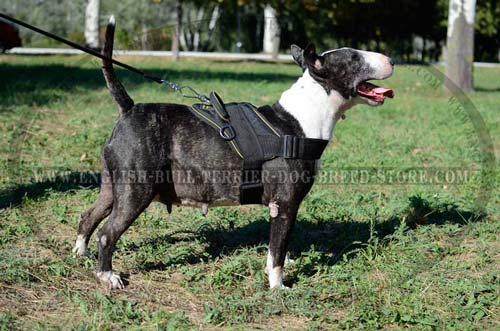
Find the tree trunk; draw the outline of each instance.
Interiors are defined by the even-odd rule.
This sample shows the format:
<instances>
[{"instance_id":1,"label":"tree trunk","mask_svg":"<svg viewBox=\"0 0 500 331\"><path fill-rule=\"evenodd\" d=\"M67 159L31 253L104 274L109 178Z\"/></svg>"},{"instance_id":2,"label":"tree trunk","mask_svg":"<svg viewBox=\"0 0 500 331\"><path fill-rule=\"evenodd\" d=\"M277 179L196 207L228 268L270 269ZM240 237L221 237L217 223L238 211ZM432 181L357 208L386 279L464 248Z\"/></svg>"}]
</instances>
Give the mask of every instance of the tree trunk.
<instances>
[{"instance_id":1,"label":"tree trunk","mask_svg":"<svg viewBox=\"0 0 500 331\"><path fill-rule=\"evenodd\" d=\"M278 53L279 49L280 39L280 27L278 23L276 10L268 4L264 9L264 29L263 48L263 52L272 54L272 58L277 58Z\"/></svg>"},{"instance_id":2,"label":"tree trunk","mask_svg":"<svg viewBox=\"0 0 500 331\"><path fill-rule=\"evenodd\" d=\"M473 70L474 40L474 27L476 0L449 0L448 30L447 35L446 60L446 77L455 83L460 88L464 91L471 91L473 88L473 78L472 74Z\"/></svg>"},{"instance_id":3,"label":"tree trunk","mask_svg":"<svg viewBox=\"0 0 500 331\"><path fill-rule=\"evenodd\" d=\"M148 33L149 33L146 25L143 22L142 27L141 42L141 46L142 50L147 50L148 48Z\"/></svg>"},{"instance_id":4,"label":"tree trunk","mask_svg":"<svg viewBox=\"0 0 500 331\"><path fill-rule=\"evenodd\" d=\"M85 41L87 46L94 49L98 49L100 45L99 44L99 20L100 0L88 0L86 8L85 23L85 33L84 31Z\"/></svg>"},{"instance_id":5,"label":"tree trunk","mask_svg":"<svg viewBox=\"0 0 500 331\"><path fill-rule=\"evenodd\" d=\"M173 35L172 46L172 58L174 61L178 61L180 56L180 36L182 29L182 9L181 0L177 0L175 12L176 18L176 23Z\"/></svg>"},{"instance_id":6,"label":"tree trunk","mask_svg":"<svg viewBox=\"0 0 500 331\"><path fill-rule=\"evenodd\" d=\"M219 6L217 3L214 8L212 12L212 13L208 28L208 33L207 38L204 43L202 49L203 51L207 51L210 45L211 40L216 27L217 22L219 17Z\"/></svg>"},{"instance_id":7,"label":"tree trunk","mask_svg":"<svg viewBox=\"0 0 500 331\"><path fill-rule=\"evenodd\" d=\"M434 61L437 62L440 60L440 54L442 54L446 53L441 50L442 48L441 42L438 38L434 39L435 48L434 49Z\"/></svg>"},{"instance_id":8,"label":"tree trunk","mask_svg":"<svg viewBox=\"0 0 500 331\"><path fill-rule=\"evenodd\" d=\"M192 8L188 8L188 9L185 15L185 19L186 23L182 29L181 32L181 43L184 50L188 51L192 51L193 49L193 38L194 34L192 30L191 16L192 14Z\"/></svg>"},{"instance_id":9,"label":"tree trunk","mask_svg":"<svg viewBox=\"0 0 500 331\"><path fill-rule=\"evenodd\" d=\"M197 10L195 29L193 40L193 49L196 53L199 49L199 48L201 37L201 33L202 25L204 14L205 12L203 7L202 7Z\"/></svg>"}]
</instances>

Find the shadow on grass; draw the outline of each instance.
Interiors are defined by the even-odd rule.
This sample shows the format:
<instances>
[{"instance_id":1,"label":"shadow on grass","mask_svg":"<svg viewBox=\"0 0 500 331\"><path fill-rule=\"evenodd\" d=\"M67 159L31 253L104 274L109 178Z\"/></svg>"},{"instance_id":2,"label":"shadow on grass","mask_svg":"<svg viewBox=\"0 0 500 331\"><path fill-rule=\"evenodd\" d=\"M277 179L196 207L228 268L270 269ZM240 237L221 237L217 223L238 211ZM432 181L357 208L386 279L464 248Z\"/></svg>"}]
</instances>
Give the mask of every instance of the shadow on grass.
<instances>
[{"instance_id":1,"label":"shadow on grass","mask_svg":"<svg viewBox=\"0 0 500 331\"><path fill-rule=\"evenodd\" d=\"M100 68L100 64L95 62L95 68L83 68L78 66L83 60L75 61L75 66L54 64L42 65L31 65L3 63L0 67L0 106L10 107L24 105L30 106L34 104L41 106L62 99L61 92L71 92L78 88L89 89L105 89L105 83ZM201 81L214 80L223 82L234 81L247 82L258 81L293 80L299 76L273 72L263 73L240 72L219 70L216 71L207 67L206 69L189 68L191 69L156 68L146 69L147 73L179 83L189 80L194 81ZM145 84L151 84L151 82L127 71L118 69L118 75L126 87L130 89L134 86Z\"/></svg>"},{"instance_id":2,"label":"shadow on grass","mask_svg":"<svg viewBox=\"0 0 500 331\"><path fill-rule=\"evenodd\" d=\"M228 63L234 64L257 63L262 64L277 65L277 64L289 66L294 66L297 68L297 72L301 74L301 70L300 67L296 64L287 60L275 59L240 59L236 58L228 59L220 59L214 58L209 60L211 61L209 62L224 64L230 64Z\"/></svg>"},{"instance_id":3,"label":"shadow on grass","mask_svg":"<svg viewBox=\"0 0 500 331\"><path fill-rule=\"evenodd\" d=\"M438 225L449 223L464 225L469 222L481 221L485 216L462 210L453 205L445 205L434 207L426 200L419 197L413 196L406 214L376 223L372 230L369 223L353 221L345 222L338 222L334 219L317 223L299 219L295 227L290 244L289 250L293 256L299 256L301 252L308 251L313 244L317 252L324 253L321 263L325 265L332 265L338 262L345 254L350 258L354 254L348 254L366 245L375 237L381 241L394 233L403 222L410 229L431 224ZM197 231L182 233L190 236L178 238L174 234L153 238L127 247L127 250L137 250L143 246L150 246L148 250L163 244L174 244L178 242L198 240L208 243L209 247L205 252L212 258L228 255L241 248L268 245L269 223L265 218L260 218L244 226L232 229L214 228L206 224ZM177 264L195 264L206 259L203 255L186 255L171 261L151 263L140 266L141 270L162 270ZM310 274L315 272L312 268Z\"/></svg>"},{"instance_id":4,"label":"shadow on grass","mask_svg":"<svg viewBox=\"0 0 500 331\"><path fill-rule=\"evenodd\" d=\"M500 87L496 88L479 87L476 87L473 89L477 92L500 92Z\"/></svg>"},{"instance_id":5,"label":"shadow on grass","mask_svg":"<svg viewBox=\"0 0 500 331\"><path fill-rule=\"evenodd\" d=\"M394 233L403 222L409 229L432 224L439 225L447 223L459 224L463 225L469 222L481 221L485 215L460 210L456 205L451 204L434 206L428 201L418 196L412 196L406 213L401 215L378 222L371 228L370 223L354 221L339 222L334 219L318 222L314 222L299 218L294 229L289 249L293 256L299 256L301 252L308 251L313 244L317 252L323 253L321 263L325 265L333 265L345 255L349 257L354 255L350 253L369 243L373 236L381 241ZM247 247L267 246L269 237L269 221L264 218L259 218L243 226L234 228L213 227L210 221L202 223L196 231L182 231L166 235L145 239L136 243L129 243L126 248L127 252L137 251L142 248L153 251L157 247L165 245L198 240L208 244L208 248L201 254L187 254L175 257L169 260L143 264L138 267L142 270L163 270L178 264L195 264L207 259L206 254L212 258L229 255L239 249ZM76 172L70 172L64 175L49 180L21 185L9 190L0 191L0 209L20 204L24 198L34 199L44 196L49 191L65 192L83 188L98 188L100 181L100 175L94 173ZM305 272L315 273L314 269Z\"/></svg>"},{"instance_id":6,"label":"shadow on grass","mask_svg":"<svg viewBox=\"0 0 500 331\"><path fill-rule=\"evenodd\" d=\"M65 192L83 188L96 188L100 186L101 179L99 173L77 172L68 172L66 174L43 180L14 186L0 191L0 209L11 207L13 207L22 203L23 199L36 199L44 196L49 191Z\"/></svg>"}]
</instances>

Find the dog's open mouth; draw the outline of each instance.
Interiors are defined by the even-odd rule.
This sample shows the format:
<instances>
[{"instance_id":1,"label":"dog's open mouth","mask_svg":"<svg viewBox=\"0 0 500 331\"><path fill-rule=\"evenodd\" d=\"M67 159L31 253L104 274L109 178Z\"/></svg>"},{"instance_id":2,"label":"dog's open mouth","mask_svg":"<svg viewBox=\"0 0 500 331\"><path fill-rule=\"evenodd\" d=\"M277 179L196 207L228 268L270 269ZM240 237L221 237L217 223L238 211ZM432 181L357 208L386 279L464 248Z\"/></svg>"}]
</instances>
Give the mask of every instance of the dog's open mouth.
<instances>
[{"instance_id":1,"label":"dog's open mouth","mask_svg":"<svg viewBox=\"0 0 500 331\"><path fill-rule=\"evenodd\" d=\"M393 98L394 96L394 91L385 87L381 87L371 83L365 81L359 84L356 89L357 94L361 96L374 101L377 103L382 104L386 97Z\"/></svg>"}]
</instances>

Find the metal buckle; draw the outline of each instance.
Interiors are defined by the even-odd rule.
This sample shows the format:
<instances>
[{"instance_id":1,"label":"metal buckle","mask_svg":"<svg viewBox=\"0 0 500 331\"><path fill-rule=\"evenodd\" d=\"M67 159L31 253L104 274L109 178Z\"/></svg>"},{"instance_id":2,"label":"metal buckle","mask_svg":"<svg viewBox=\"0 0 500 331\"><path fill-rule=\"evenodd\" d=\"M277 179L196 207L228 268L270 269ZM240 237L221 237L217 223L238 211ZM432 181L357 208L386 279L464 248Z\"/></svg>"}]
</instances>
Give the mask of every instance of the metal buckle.
<instances>
[{"instance_id":1,"label":"metal buckle","mask_svg":"<svg viewBox=\"0 0 500 331\"><path fill-rule=\"evenodd\" d=\"M219 133L223 140L230 141L234 139L236 135L234 130L232 126L230 125L225 125L220 129Z\"/></svg>"},{"instance_id":2,"label":"metal buckle","mask_svg":"<svg viewBox=\"0 0 500 331\"><path fill-rule=\"evenodd\" d=\"M282 138L284 138L283 143L283 157L287 159L294 159L298 158L299 148L299 138L296 136L286 135Z\"/></svg>"}]
</instances>

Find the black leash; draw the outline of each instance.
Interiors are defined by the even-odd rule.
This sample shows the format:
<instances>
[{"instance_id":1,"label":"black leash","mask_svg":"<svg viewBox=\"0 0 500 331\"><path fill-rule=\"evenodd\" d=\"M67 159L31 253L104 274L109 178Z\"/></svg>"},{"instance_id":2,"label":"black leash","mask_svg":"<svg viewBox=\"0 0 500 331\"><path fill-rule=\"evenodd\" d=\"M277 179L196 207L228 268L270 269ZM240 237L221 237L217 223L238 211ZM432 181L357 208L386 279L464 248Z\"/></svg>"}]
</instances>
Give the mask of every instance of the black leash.
<instances>
[{"instance_id":1,"label":"black leash","mask_svg":"<svg viewBox=\"0 0 500 331\"><path fill-rule=\"evenodd\" d=\"M161 84L163 84L176 91L180 92L183 97L191 98L195 98L205 103L209 103L210 101L208 97L199 93L190 86L181 86L178 84L150 75L136 68L129 65L105 56L94 50L80 45L34 26L0 12L0 17L19 25L41 34L72 47L80 50L86 53L104 60L107 60L115 64L155 82ZM187 89L195 95L187 95L182 92Z\"/></svg>"}]
</instances>

